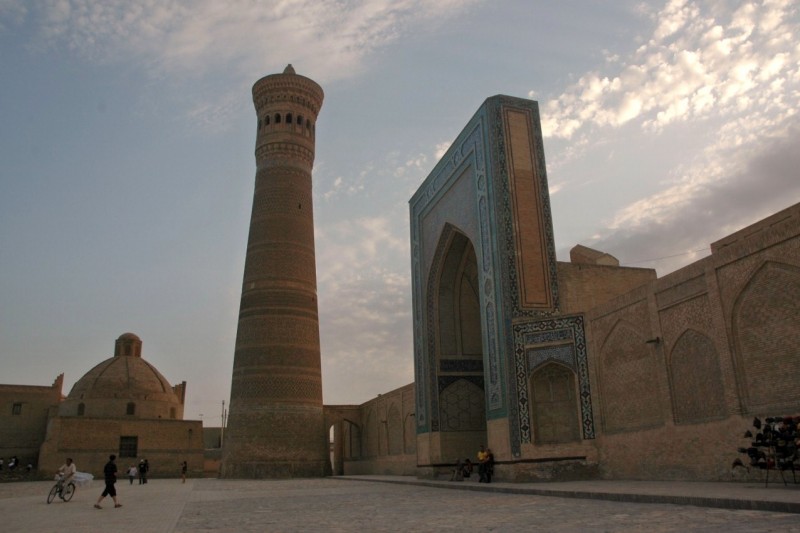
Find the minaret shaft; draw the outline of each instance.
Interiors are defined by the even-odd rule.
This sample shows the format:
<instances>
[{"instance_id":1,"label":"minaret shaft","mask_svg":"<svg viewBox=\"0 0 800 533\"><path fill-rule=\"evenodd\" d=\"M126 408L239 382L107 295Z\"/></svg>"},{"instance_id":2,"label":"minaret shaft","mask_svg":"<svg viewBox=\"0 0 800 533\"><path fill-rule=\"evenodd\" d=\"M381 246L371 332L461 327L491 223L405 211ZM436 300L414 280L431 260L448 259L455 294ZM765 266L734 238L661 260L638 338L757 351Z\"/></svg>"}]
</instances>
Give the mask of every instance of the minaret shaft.
<instances>
[{"instance_id":1,"label":"minaret shaft","mask_svg":"<svg viewBox=\"0 0 800 533\"><path fill-rule=\"evenodd\" d=\"M312 80L295 74L290 65L283 73L264 77L253 86L253 97L258 119L255 189L245 264L232 378L230 409L223 447L222 476L236 478L316 477L330 472L323 416L312 196L312 172L315 144L315 124L323 98L322 89Z\"/></svg>"}]
</instances>

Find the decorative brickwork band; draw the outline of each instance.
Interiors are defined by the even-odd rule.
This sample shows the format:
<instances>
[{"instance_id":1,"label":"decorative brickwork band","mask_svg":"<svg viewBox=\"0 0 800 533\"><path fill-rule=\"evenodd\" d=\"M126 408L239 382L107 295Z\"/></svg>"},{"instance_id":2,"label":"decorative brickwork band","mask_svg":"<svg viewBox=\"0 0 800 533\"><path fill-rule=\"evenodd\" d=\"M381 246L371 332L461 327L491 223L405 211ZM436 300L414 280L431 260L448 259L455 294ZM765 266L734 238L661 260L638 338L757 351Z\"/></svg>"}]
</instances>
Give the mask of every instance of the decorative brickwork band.
<instances>
[{"instance_id":1,"label":"decorative brickwork band","mask_svg":"<svg viewBox=\"0 0 800 533\"><path fill-rule=\"evenodd\" d=\"M315 123L323 98L322 89L312 80L296 74L291 65L282 73L264 77L253 86L253 96L258 123L255 153L257 170L249 237L246 255L232 381L228 424L223 445L222 476L232 478L318 477L328 474L330 469L323 415L311 176L315 145Z\"/></svg>"}]
</instances>

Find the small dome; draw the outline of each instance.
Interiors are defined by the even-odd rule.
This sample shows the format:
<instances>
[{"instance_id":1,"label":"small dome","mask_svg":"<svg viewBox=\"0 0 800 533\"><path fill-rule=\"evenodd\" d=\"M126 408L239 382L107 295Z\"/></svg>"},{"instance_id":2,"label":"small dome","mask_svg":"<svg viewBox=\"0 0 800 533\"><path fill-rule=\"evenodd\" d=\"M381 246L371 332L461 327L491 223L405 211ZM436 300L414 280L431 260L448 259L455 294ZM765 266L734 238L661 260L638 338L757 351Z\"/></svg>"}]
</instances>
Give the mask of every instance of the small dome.
<instances>
[{"instance_id":1,"label":"small dome","mask_svg":"<svg viewBox=\"0 0 800 533\"><path fill-rule=\"evenodd\" d=\"M158 400L170 403L179 403L172 387L166 379L157 369L140 357L124 357L116 356L105 360L93 368L77 381L68 395L68 399L109 399L114 398Z\"/></svg>"},{"instance_id":2,"label":"small dome","mask_svg":"<svg viewBox=\"0 0 800 533\"><path fill-rule=\"evenodd\" d=\"M288 64L286 68L284 69L283 73L286 74L296 74L295 70L291 64Z\"/></svg>"},{"instance_id":3,"label":"small dome","mask_svg":"<svg viewBox=\"0 0 800 533\"><path fill-rule=\"evenodd\" d=\"M118 337L115 343L115 349L114 356L122 356L141 357L141 353L142 341L138 336L132 333L125 333Z\"/></svg>"},{"instance_id":4,"label":"small dome","mask_svg":"<svg viewBox=\"0 0 800 533\"><path fill-rule=\"evenodd\" d=\"M130 403L137 404L133 414L140 418L171 418L182 417L183 409L182 399L176 394L176 390L156 368L141 357L141 339L130 332L122 335L116 340L115 355L103 361L90 370L75 383L59 410L63 414L71 414L79 411L78 404L83 404L87 415L91 413L112 416L116 413L123 416L127 412L118 406L126 407Z\"/></svg>"}]
</instances>

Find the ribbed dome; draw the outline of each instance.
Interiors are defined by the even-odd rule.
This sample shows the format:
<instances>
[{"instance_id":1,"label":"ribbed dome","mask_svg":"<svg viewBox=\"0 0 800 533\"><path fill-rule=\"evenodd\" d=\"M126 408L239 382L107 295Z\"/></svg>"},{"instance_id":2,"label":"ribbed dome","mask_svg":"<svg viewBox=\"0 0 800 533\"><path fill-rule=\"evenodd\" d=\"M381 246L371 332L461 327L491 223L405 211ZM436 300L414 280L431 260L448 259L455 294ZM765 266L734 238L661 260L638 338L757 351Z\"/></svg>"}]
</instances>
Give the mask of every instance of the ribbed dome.
<instances>
[{"instance_id":1,"label":"ribbed dome","mask_svg":"<svg viewBox=\"0 0 800 533\"><path fill-rule=\"evenodd\" d=\"M159 400L177 404L179 402L168 381L157 369L140 357L114 356L98 364L77 381L68 396L69 399L84 399L117 398Z\"/></svg>"},{"instance_id":2,"label":"ribbed dome","mask_svg":"<svg viewBox=\"0 0 800 533\"><path fill-rule=\"evenodd\" d=\"M122 417L133 416L137 418L183 418L183 394L185 383L178 386L177 391L155 367L140 357L142 342L139 337L131 333L125 333L116 340L114 356L99 363L75 383L66 399L61 405L59 411L64 416Z\"/></svg>"}]
</instances>

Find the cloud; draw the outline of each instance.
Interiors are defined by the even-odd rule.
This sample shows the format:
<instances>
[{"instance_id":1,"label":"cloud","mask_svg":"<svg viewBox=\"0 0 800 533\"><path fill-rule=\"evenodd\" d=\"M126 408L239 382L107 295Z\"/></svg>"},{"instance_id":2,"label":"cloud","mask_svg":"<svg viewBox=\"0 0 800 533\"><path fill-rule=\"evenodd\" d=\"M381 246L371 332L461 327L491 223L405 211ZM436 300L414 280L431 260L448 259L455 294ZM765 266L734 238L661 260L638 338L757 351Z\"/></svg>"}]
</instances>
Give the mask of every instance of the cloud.
<instances>
[{"instance_id":1,"label":"cloud","mask_svg":"<svg viewBox=\"0 0 800 533\"><path fill-rule=\"evenodd\" d=\"M695 120L710 116L733 116L750 112L779 114L793 108L786 96L797 90L800 49L795 43L799 28L795 15L798 7L790 0L766 0L744 4L735 10L718 2L673 0L654 16L657 24L650 38L625 60L620 61L615 73L588 72L559 96L548 102L543 113L544 135L569 139L583 130L600 127L619 127L637 118L645 131L658 131L672 122Z\"/></svg>"},{"instance_id":2,"label":"cloud","mask_svg":"<svg viewBox=\"0 0 800 533\"><path fill-rule=\"evenodd\" d=\"M544 107L543 131L555 144L570 143L552 156L551 171L586 156L587 151L606 143L613 154L613 143L636 136L650 144L663 143L664 150L671 149L663 134L668 131L692 131L699 142L685 152L679 166L665 167L652 185L660 189L629 203L604 221L588 244L618 255L623 262L665 257L706 247L712 241L764 216L798 198L796 166L778 164L782 161L797 162L790 146L797 141L800 88L800 49L794 36L800 33L796 3L786 0L762 0L739 5L700 0L670 0L657 12L643 14L653 18L653 31L639 48L606 67L609 72L589 71ZM689 253L657 263L662 272L679 266L699 256Z\"/></svg>"},{"instance_id":3,"label":"cloud","mask_svg":"<svg viewBox=\"0 0 800 533\"><path fill-rule=\"evenodd\" d=\"M377 272L391 269L391 265L383 265L388 260L392 261L394 256L408 255L409 247L406 236L402 231L403 225L407 226L407 216L401 215L399 206L392 212L394 216L366 216L342 220L323 227L317 226L316 233L318 263L326 266L320 270L318 283L328 285L334 288L363 277L373 276ZM401 270L407 270L407 265L403 264Z\"/></svg>"},{"instance_id":4,"label":"cloud","mask_svg":"<svg viewBox=\"0 0 800 533\"><path fill-rule=\"evenodd\" d=\"M429 31L482 0L443 0L435 2L419 0L283 0L279 2L194 0L43 0L35 4L20 0L0 0L0 30L27 23L33 30L27 47L39 53L67 53L92 63L104 65L129 64L139 68L152 80L177 84L180 97L176 105L184 110L185 120L207 133L220 133L231 128L231 118L245 105L240 96L252 82L253 73L279 71L288 62L293 63L300 74L309 74L322 84L358 75L371 55L378 50L412 33ZM220 71L226 73L224 87L217 86ZM159 89L157 98L163 102L166 93Z\"/></svg>"},{"instance_id":5,"label":"cloud","mask_svg":"<svg viewBox=\"0 0 800 533\"><path fill-rule=\"evenodd\" d=\"M207 132L223 132L228 130L232 124L229 118L237 112L244 104L239 91L230 91L217 98L194 100L186 113L188 120Z\"/></svg>"},{"instance_id":6,"label":"cloud","mask_svg":"<svg viewBox=\"0 0 800 533\"><path fill-rule=\"evenodd\" d=\"M334 399L337 403L360 402L376 393L404 385L413 380L411 357L411 287L408 263L409 251L407 221L404 206L398 206L390 214L342 220L317 230L318 287L320 307L320 331L325 379L327 383L352 383L347 391L338 390ZM331 400L326 393L326 403Z\"/></svg>"},{"instance_id":7,"label":"cloud","mask_svg":"<svg viewBox=\"0 0 800 533\"><path fill-rule=\"evenodd\" d=\"M430 169L431 154L393 151L367 163L350 177L337 176L331 180L321 172L315 172L315 179L322 184L320 197L326 202L352 202L351 198L358 197L358 203L353 203L349 216L316 225L316 240L321 339L324 382L326 402L346 403L361 402L382 392L405 385L413 380L413 349L411 332L412 322L408 204L410 193L405 186L413 191ZM350 383L346 389L327 384ZM387 182L400 183L401 187L387 186ZM433 148L446 150L446 142Z\"/></svg>"},{"instance_id":8,"label":"cloud","mask_svg":"<svg viewBox=\"0 0 800 533\"><path fill-rule=\"evenodd\" d=\"M800 182L797 171L800 166L800 153L797 149L796 140L800 134L800 120L797 120L782 139L766 145L737 171L719 180L697 184L689 182L676 185L652 198L646 199L619 215L609 229L596 236L588 245L612 253L625 265L657 268L663 274L710 253L709 244L796 202L800 196Z\"/></svg>"},{"instance_id":9,"label":"cloud","mask_svg":"<svg viewBox=\"0 0 800 533\"><path fill-rule=\"evenodd\" d=\"M24 20L27 14L27 7L25 4L15 0L0 0L0 32L10 26L15 26L21 24Z\"/></svg>"},{"instance_id":10,"label":"cloud","mask_svg":"<svg viewBox=\"0 0 800 533\"><path fill-rule=\"evenodd\" d=\"M65 48L93 62L112 63L133 60L139 61L154 75L183 73L188 76L199 76L222 69L235 72L247 80L256 72L277 68L287 61L295 63L301 73L311 71L316 79L325 82L350 76L359 70L365 58L378 49L412 32L424 31L453 17L478 0L443 0L435 2L420 0L285 0L277 2L194 0L190 2L178 0L46 0L31 7L27 13L38 29L36 43L51 49ZM5 0L0 5L2 19L14 19L17 23L25 14L25 3Z\"/></svg>"},{"instance_id":11,"label":"cloud","mask_svg":"<svg viewBox=\"0 0 800 533\"><path fill-rule=\"evenodd\" d=\"M364 167L354 177L348 178L340 175L335 177L330 183L325 191L320 193L320 197L325 201L328 202L342 195L350 196L354 196L364 192L366 188L366 182L370 175L374 170L374 166L371 162ZM325 186L328 180L324 176L324 172L316 171L317 180L320 186Z\"/></svg>"},{"instance_id":12,"label":"cloud","mask_svg":"<svg viewBox=\"0 0 800 533\"><path fill-rule=\"evenodd\" d=\"M387 181L398 182L415 188L430 171L430 155L420 152L403 154L397 151L393 151L374 161L366 162L361 169L349 176L338 175L334 178L325 175L325 168L315 168L315 181L320 190L319 196L323 201L328 202L344 197L362 197L371 198L389 193L393 195L390 200L399 204L405 205L410 194L404 186L399 192L408 196L399 196L397 187L385 187ZM435 147L437 154L442 146L450 143L443 143ZM437 161L440 156L434 156Z\"/></svg>"},{"instance_id":13,"label":"cloud","mask_svg":"<svg viewBox=\"0 0 800 533\"><path fill-rule=\"evenodd\" d=\"M437 161L441 159L450 147L453 141L446 141L437 144L435 148L434 155L435 160Z\"/></svg>"}]
</instances>

